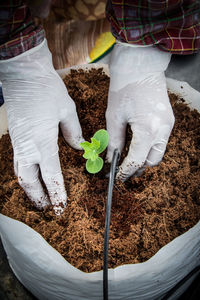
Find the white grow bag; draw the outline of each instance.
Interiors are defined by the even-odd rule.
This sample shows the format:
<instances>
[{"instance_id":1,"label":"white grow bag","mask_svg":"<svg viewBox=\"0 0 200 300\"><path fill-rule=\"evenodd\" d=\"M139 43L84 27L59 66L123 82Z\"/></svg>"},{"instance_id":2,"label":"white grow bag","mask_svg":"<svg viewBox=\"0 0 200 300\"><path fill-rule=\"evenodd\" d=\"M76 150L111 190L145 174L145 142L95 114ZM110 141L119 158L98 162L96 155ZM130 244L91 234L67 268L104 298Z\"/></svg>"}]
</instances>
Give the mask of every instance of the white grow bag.
<instances>
[{"instance_id":1,"label":"white grow bag","mask_svg":"<svg viewBox=\"0 0 200 300\"><path fill-rule=\"evenodd\" d=\"M85 273L77 269L70 264L53 248L44 240L42 236L28 226L18 221L0 214L0 233L4 248L7 254L9 263L14 273L22 284L39 299L54 300L103 300L103 271L89 273ZM147 300L161 299L165 294L191 271L200 264L200 221L195 226L169 243L158 251L154 256L144 263L124 265L108 271L109 285L109 300ZM182 95L184 99L190 101L190 106L200 111L200 93L191 88L187 83L168 79L167 83L170 90L178 94ZM4 105L0 109L0 136L7 132L7 126L6 115ZM181 295L191 282L190 281L178 290L170 299L176 299ZM69 71L60 69L59 73L61 77ZM96 64L80 67L87 68L96 67ZM108 69L104 65L106 73Z\"/></svg>"}]
</instances>

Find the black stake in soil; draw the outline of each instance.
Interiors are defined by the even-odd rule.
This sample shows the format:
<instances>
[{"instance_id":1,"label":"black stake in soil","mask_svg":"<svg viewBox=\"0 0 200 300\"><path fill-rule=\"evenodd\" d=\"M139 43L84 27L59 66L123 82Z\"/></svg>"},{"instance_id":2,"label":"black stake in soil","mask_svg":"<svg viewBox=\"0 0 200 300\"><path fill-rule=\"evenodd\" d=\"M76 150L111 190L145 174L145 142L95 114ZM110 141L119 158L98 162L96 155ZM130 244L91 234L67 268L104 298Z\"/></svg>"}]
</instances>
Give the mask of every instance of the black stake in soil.
<instances>
[{"instance_id":1,"label":"black stake in soil","mask_svg":"<svg viewBox=\"0 0 200 300\"><path fill-rule=\"evenodd\" d=\"M103 294L104 300L108 300L108 257L109 239L110 219L111 212L112 198L112 192L113 190L114 182L116 171L117 164L119 160L119 153L118 149L115 149L114 152L111 165L109 176L109 182L107 198L106 216L105 223L104 243L104 258L103 277Z\"/></svg>"}]
</instances>

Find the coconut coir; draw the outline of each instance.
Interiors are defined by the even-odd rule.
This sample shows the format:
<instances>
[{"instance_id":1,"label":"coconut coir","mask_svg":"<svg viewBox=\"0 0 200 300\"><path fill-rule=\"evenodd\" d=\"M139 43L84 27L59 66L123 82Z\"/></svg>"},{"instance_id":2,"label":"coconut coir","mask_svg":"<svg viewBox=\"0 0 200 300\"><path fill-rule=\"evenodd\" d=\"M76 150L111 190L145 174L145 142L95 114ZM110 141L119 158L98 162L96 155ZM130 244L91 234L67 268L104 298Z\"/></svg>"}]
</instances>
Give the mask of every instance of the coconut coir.
<instances>
[{"instance_id":1,"label":"coconut coir","mask_svg":"<svg viewBox=\"0 0 200 300\"><path fill-rule=\"evenodd\" d=\"M112 268L120 265L144 262L154 255L159 249L195 225L200 220L200 200L199 196L200 174L199 170L200 164L200 138L199 134L200 122L200 114L195 110L190 110L183 100L174 95L169 95L176 120L163 160L159 165L152 168L147 168L141 177L132 177L124 183L117 182L114 188L112 205L109 250L109 267ZM85 161L82 157L82 152L74 150L67 145L61 133L59 139L59 152L65 185L68 195L68 206L61 217L56 217L50 207L41 212L35 209L18 183L13 171L13 153L11 143L8 135L4 135L0 141L0 212L10 217L25 223L41 234L49 244L62 254L65 259L74 266L85 272L89 272L101 270L103 266L103 247L105 214L108 180L105 176L109 167L106 163L101 172L95 175L88 174L85 169ZM64 80L70 95L74 99L85 139L89 140L98 129L106 128L105 115L109 83L109 79L100 68L86 72L82 70L72 72ZM122 159L126 155L131 138L131 132L128 128L126 145Z\"/></svg>"}]
</instances>

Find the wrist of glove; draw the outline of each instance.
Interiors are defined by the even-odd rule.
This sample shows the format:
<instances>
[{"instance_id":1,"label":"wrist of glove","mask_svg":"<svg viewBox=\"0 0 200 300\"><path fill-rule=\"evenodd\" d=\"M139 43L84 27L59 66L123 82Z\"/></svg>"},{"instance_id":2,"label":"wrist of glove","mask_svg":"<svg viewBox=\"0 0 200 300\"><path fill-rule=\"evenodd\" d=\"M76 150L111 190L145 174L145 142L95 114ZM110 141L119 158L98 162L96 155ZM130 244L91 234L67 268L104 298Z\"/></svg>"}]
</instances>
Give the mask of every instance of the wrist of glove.
<instances>
[{"instance_id":1,"label":"wrist of glove","mask_svg":"<svg viewBox=\"0 0 200 300\"><path fill-rule=\"evenodd\" d=\"M2 82L3 92L8 118L9 131L14 151L14 168L20 184L23 188L29 197L38 208L42 208L51 203L53 206L56 214L60 214L66 206L67 197L59 160L57 140L59 124L67 142L73 147L77 149L81 149L79 144L83 141L81 129L76 111L75 104L68 94L65 86L61 79L53 67L50 51L45 40L42 44L16 57L9 60L0 62L0 79ZM48 192L48 196L44 191L40 180L41 176Z\"/></svg>"},{"instance_id":2,"label":"wrist of glove","mask_svg":"<svg viewBox=\"0 0 200 300\"><path fill-rule=\"evenodd\" d=\"M156 165L162 160L170 134L174 124L174 117L173 113L167 92L166 81L164 73L170 61L171 54L163 52L154 47L135 47L125 46L121 43L116 45L111 56L110 71L110 84L107 109L106 114L107 129L109 133L110 139L107 154L108 161L111 161L114 149L118 148L121 153L125 142L125 136L127 124L130 124L133 135L128 154L120 166L117 178L123 181L134 174L141 174L145 166L152 166Z\"/></svg>"}]
</instances>

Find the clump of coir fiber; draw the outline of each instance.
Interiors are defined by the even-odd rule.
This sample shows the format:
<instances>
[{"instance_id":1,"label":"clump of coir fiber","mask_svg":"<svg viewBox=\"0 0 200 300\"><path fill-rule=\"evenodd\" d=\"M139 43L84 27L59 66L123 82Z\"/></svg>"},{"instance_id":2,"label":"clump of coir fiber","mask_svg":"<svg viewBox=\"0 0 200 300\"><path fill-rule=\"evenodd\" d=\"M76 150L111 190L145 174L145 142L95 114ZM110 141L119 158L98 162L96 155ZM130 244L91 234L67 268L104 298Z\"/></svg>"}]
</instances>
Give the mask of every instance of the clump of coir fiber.
<instances>
[{"instance_id":1,"label":"clump of coir fiber","mask_svg":"<svg viewBox=\"0 0 200 300\"><path fill-rule=\"evenodd\" d=\"M183 100L174 95L169 95L176 120L163 160L159 165L152 168L147 168L141 177L131 178L124 183L117 182L113 192L113 197L109 246L109 267L113 268L120 265L144 262L154 255L159 249L195 225L200 220L200 201L199 197L200 173L200 138L199 134L200 122L200 114L195 110L190 110ZM35 209L19 185L13 171L13 156L11 143L8 135L4 135L0 141L0 179L1 183L0 192L0 212L10 217L25 223L41 234L49 244L62 254L65 259L74 266L85 272L89 272L101 270L103 265L103 249L105 210L108 182L105 176L108 170L108 164L99 174L91 175L85 171L85 161L82 157L82 152L70 148L60 133L59 140L59 151L64 180L68 196L68 205L62 217L56 217L51 207L42 212ZM82 70L72 71L64 80L70 95L76 104L79 117L85 139L89 140L98 129L106 128L105 115L109 83L109 79L100 68L86 72ZM130 143L131 137L130 129L127 133L127 145ZM127 153L128 145L123 153Z\"/></svg>"}]
</instances>

